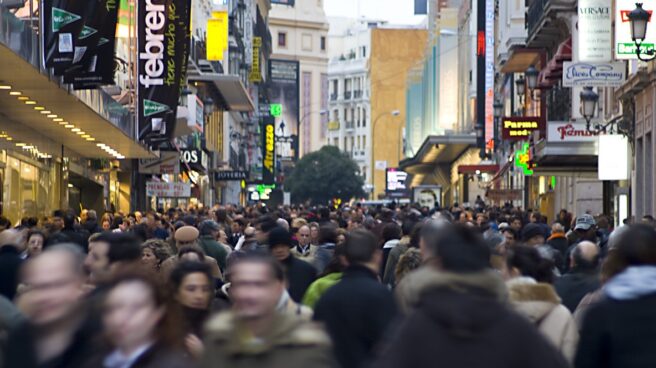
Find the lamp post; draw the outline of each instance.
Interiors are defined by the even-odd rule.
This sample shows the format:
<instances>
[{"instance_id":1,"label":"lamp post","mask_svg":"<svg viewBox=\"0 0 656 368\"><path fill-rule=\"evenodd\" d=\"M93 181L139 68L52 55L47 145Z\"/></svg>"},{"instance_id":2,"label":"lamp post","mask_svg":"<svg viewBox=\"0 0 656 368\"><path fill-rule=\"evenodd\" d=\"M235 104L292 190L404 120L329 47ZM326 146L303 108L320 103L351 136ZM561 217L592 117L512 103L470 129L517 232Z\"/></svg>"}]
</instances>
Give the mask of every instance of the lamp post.
<instances>
[{"instance_id":1,"label":"lamp post","mask_svg":"<svg viewBox=\"0 0 656 368\"><path fill-rule=\"evenodd\" d=\"M494 143L494 148L496 151L498 144L499 140L500 142L499 135L499 123L501 118L502 118L504 110L504 105L500 100L496 100L493 105L494 116L495 120Z\"/></svg>"},{"instance_id":2,"label":"lamp post","mask_svg":"<svg viewBox=\"0 0 656 368\"><path fill-rule=\"evenodd\" d=\"M583 91L580 93L581 107L581 113L586 121L586 129L590 132L590 125L591 121L594 117L597 105L599 99L599 95L593 91L593 87L584 87Z\"/></svg>"},{"instance_id":3,"label":"lamp post","mask_svg":"<svg viewBox=\"0 0 656 368\"><path fill-rule=\"evenodd\" d=\"M522 106L522 114L525 114L525 103L524 98L525 94L526 82L523 75L519 75L521 76L515 81L516 87L516 92L519 98L520 103Z\"/></svg>"},{"instance_id":4,"label":"lamp post","mask_svg":"<svg viewBox=\"0 0 656 368\"><path fill-rule=\"evenodd\" d=\"M536 66L532 65L525 71L525 76L528 88L531 93L531 97L533 92L537 89L538 82L539 72L535 67Z\"/></svg>"},{"instance_id":5,"label":"lamp post","mask_svg":"<svg viewBox=\"0 0 656 368\"><path fill-rule=\"evenodd\" d=\"M646 57L642 56L641 46L646 37L647 27L651 16L650 13L643 9L643 3L636 3L636 8L627 15L630 23L631 36L636 46L636 54L639 60L644 61L650 61L656 59L656 56L653 49L644 51L644 54L649 55Z\"/></svg>"},{"instance_id":6,"label":"lamp post","mask_svg":"<svg viewBox=\"0 0 656 368\"><path fill-rule=\"evenodd\" d=\"M375 130L377 122L382 118L387 116L391 116L395 117L400 115L400 110L396 109L391 111L382 113L375 118L372 122L371 129L371 158L372 182L375 188L375 180L376 176L375 159L375 141L376 143L375 134ZM375 189L374 189L372 196L375 196Z\"/></svg>"}]
</instances>

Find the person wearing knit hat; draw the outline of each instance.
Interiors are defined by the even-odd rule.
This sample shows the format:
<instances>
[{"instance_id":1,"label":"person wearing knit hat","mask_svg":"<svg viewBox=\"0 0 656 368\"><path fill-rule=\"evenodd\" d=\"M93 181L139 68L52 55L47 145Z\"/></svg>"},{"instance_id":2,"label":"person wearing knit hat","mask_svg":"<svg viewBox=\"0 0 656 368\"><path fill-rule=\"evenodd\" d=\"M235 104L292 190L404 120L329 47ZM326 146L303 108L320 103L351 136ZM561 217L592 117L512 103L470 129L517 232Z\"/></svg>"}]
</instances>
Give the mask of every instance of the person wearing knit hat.
<instances>
[{"instance_id":1,"label":"person wearing knit hat","mask_svg":"<svg viewBox=\"0 0 656 368\"><path fill-rule=\"evenodd\" d=\"M534 223L529 223L522 229L521 234L521 239L524 244L530 246L538 246L544 244L546 236L542 228L538 225Z\"/></svg>"},{"instance_id":2,"label":"person wearing knit hat","mask_svg":"<svg viewBox=\"0 0 656 368\"><path fill-rule=\"evenodd\" d=\"M539 253L543 258L551 260L556 266L554 273L558 275L564 270L565 261L561 252L550 245L546 243L546 235L542 227L535 223L529 223L521 230L521 239L523 244L537 249Z\"/></svg>"},{"instance_id":3,"label":"person wearing knit hat","mask_svg":"<svg viewBox=\"0 0 656 368\"><path fill-rule=\"evenodd\" d=\"M307 289L316 278L317 274L316 269L310 264L295 257L291 251L292 241L292 237L290 232L280 227L276 227L268 233L269 249L272 255L282 264L285 269L288 282L288 291L291 297L295 302L300 303Z\"/></svg>"}]
</instances>

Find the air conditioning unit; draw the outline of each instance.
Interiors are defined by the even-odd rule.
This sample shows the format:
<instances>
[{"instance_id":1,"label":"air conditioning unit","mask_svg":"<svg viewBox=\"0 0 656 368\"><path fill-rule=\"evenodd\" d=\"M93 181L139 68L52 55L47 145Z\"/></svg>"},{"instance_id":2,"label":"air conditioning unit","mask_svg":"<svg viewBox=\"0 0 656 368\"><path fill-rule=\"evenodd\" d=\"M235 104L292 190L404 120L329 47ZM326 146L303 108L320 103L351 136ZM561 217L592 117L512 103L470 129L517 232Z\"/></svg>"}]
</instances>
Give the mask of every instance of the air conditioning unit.
<instances>
[{"instance_id":1,"label":"air conditioning unit","mask_svg":"<svg viewBox=\"0 0 656 368\"><path fill-rule=\"evenodd\" d=\"M25 6L26 0L0 0L0 7L15 9L16 8L21 8Z\"/></svg>"}]
</instances>

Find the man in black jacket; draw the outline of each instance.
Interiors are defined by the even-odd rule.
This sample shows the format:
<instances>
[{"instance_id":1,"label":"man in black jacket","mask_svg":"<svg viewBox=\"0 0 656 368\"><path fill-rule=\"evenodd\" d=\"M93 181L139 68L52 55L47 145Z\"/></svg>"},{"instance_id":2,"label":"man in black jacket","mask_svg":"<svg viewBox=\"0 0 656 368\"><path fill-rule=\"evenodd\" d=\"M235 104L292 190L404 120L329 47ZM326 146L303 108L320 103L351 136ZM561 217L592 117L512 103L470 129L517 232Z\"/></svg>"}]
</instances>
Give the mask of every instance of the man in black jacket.
<instances>
[{"instance_id":1,"label":"man in black jacket","mask_svg":"<svg viewBox=\"0 0 656 368\"><path fill-rule=\"evenodd\" d=\"M554 285L555 289L562 301L562 304L566 307L573 313L578 305L585 295L596 290L600 287L600 282L598 270L599 260L599 247L594 243L587 241L583 241L575 246L570 257L570 271L562 277L557 280Z\"/></svg>"},{"instance_id":2,"label":"man in black jacket","mask_svg":"<svg viewBox=\"0 0 656 368\"><path fill-rule=\"evenodd\" d=\"M268 233L268 241L270 245L270 252L284 267L288 284L288 291L292 299L297 303L301 302L306 290L315 280L317 275L316 270L313 266L308 263L296 258L291 252L292 242L291 234L286 230L280 227L276 227Z\"/></svg>"},{"instance_id":3,"label":"man in black jacket","mask_svg":"<svg viewBox=\"0 0 656 368\"><path fill-rule=\"evenodd\" d=\"M489 267L490 251L480 234L464 226L427 224L422 229L421 249L425 265L403 278L397 288L397 294L409 315L374 366L378 368L400 368L404 367L423 368L435 367L448 368L464 367L471 368L566 368L568 364L563 356L527 320L509 309L504 302L507 298L507 293L502 277Z\"/></svg>"},{"instance_id":4,"label":"man in black jacket","mask_svg":"<svg viewBox=\"0 0 656 368\"><path fill-rule=\"evenodd\" d=\"M343 275L342 281L329 289L317 303L314 316L316 320L324 322L328 331L332 338L336 357L342 368L356 368L361 367L370 362L374 356L376 349L384 334L396 316L397 310L392 294L378 279L378 274L383 254L377 245L376 237L370 232L366 230L356 230L347 235L344 247L345 257L349 265Z\"/></svg>"}]
</instances>

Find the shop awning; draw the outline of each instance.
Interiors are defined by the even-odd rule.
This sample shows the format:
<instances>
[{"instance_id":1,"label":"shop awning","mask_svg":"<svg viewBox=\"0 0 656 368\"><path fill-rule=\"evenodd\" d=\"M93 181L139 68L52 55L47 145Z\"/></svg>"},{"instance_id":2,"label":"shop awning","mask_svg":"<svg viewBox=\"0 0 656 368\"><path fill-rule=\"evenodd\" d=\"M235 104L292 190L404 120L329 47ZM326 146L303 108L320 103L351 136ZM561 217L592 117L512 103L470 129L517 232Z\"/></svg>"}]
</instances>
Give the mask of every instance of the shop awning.
<instances>
[{"instance_id":1,"label":"shop awning","mask_svg":"<svg viewBox=\"0 0 656 368\"><path fill-rule=\"evenodd\" d=\"M405 171L413 175L426 174L433 172L438 165L451 164L469 148L476 145L476 137L473 135L447 135L443 136L431 136L427 137L415 156L400 162L400 168Z\"/></svg>"},{"instance_id":2,"label":"shop awning","mask_svg":"<svg viewBox=\"0 0 656 368\"><path fill-rule=\"evenodd\" d=\"M46 139L63 146L81 157L94 158L113 158L106 151L100 148L97 144L105 144L127 158L145 158L153 156L146 147L141 145L126 133L130 129L128 125L119 127L123 120L109 121L89 106L92 105L104 110L110 118L118 115L118 110L125 112L123 107L99 91L90 91L74 94L64 89L55 81L51 80L31 64L5 45L0 42L0 59L2 63L0 70L0 84L11 89L0 89L0 129L11 130L22 130L14 134L23 134L26 143L30 144L31 137ZM78 129L95 140L90 141L70 129ZM75 127L67 128L59 123L67 122ZM60 154L61 148L54 154ZM41 113L50 110L49 114ZM23 101L18 98L28 98Z\"/></svg>"},{"instance_id":3,"label":"shop awning","mask_svg":"<svg viewBox=\"0 0 656 368\"><path fill-rule=\"evenodd\" d=\"M562 79L563 63L572 60L572 40L571 37L559 44L556 54L547 62L547 67L541 70L538 79L538 83L541 88L549 88L558 83Z\"/></svg>"},{"instance_id":4,"label":"shop awning","mask_svg":"<svg viewBox=\"0 0 656 368\"><path fill-rule=\"evenodd\" d=\"M546 176L591 177L592 178L597 178L598 165L597 144L592 142L561 143L549 142L543 140L534 145L534 154L533 161L536 165L534 168L535 175Z\"/></svg>"},{"instance_id":5,"label":"shop awning","mask_svg":"<svg viewBox=\"0 0 656 368\"><path fill-rule=\"evenodd\" d=\"M254 111L254 105L249 95L239 77L235 75L228 75L216 73L200 73L193 75L189 75L188 79L189 81L210 82L216 87L223 98L228 110L233 111L247 112Z\"/></svg>"},{"instance_id":6,"label":"shop awning","mask_svg":"<svg viewBox=\"0 0 656 368\"><path fill-rule=\"evenodd\" d=\"M516 48L510 51L510 54L507 62L502 66L501 71L503 73L523 73L532 65L536 66L539 70L541 66L542 50L522 47L523 48Z\"/></svg>"}]
</instances>

